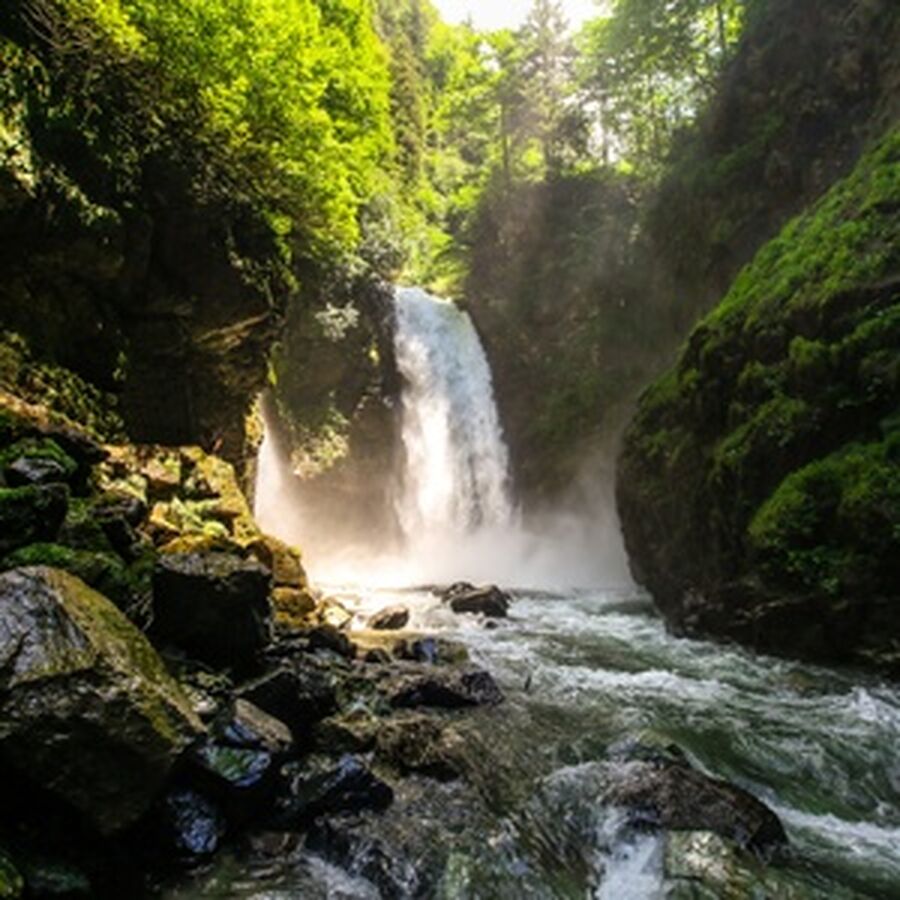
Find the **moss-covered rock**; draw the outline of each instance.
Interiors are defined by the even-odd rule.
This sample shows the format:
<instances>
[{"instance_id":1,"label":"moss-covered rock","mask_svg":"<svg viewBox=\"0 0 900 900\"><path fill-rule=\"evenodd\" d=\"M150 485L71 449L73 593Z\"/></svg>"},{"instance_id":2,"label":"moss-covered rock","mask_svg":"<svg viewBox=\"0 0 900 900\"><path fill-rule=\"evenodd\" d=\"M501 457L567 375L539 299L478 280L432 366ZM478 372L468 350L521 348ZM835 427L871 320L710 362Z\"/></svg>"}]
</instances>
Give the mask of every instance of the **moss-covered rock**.
<instances>
[{"instance_id":1,"label":"moss-covered rock","mask_svg":"<svg viewBox=\"0 0 900 900\"><path fill-rule=\"evenodd\" d=\"M17 548L37 541L52 540L56 535L66 515L69 493L65 485L54 484L43 486L32 485L16 488L0 488L0 553L7 553Z\"/></svg>"},{"instance_id":2,"label":"moss-covered rock","mask_svg":"<svg viewBox=\"0 0 900 900\"><path fill-rule=\"evenodd\" d=\"M78 471L78 464L61 449L57 443L51 439L40 439L30 438L15 443L0 453L0 467L6 484L15 487L33 484L71 483Z\"/></svg>"},{"instance_id":3,"label":"moss-covered rock","mask_svg":"<svg viewBox=\"0 0 900 900\"><path fill-rule=\"evenodd\" d=\"M900 389L900 131L894 128L809 212L790 223L740 275L721 304L694 330L675 367L645 393L625 440L619 475L619 506L635 573L651 590L670 623L686 632L726 635L778 652L869 661L895 668L900 660L900 605L897 601L900 522L897 400Z\"/></svg>"},{"instance_id":4,"label":"moss-covered rock","mask_svg":"<svg viewBox=\"0 0 900 900\"><path fill-rule=\"evenodd\" d=\"M147 640L112 603L70 574L45 567L12 570L0 578L0 757L32 780L85 814L101 831L112 832L131 824L148 808L178 755L203 730L187 700Z\"/></svg>"},{"instance_id":5,"label":"moss-covered rock","mask_svg":"<svg viewBox=\"0 0 900 900\"><path fill-rule=\"evenodd\" d=\"M69 572L112 601L123 611L133 610L150 593L153 562L150 558L128 565L114 553L78 549L51 543L37 543L21 548L0 560L0 569L10 569L35 566L47 566Z\"/></svg>"}]
</instances>

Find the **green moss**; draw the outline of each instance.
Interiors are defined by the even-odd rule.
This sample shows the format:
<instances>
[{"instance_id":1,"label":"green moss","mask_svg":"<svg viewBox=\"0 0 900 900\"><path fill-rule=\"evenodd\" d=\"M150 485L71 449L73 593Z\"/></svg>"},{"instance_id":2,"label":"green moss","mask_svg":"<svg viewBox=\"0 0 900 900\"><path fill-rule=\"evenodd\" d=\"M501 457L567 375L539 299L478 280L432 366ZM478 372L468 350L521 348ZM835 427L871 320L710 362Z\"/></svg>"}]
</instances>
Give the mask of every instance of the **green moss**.
<instances>
[{"instance_id":1,"label":"green moss","mask_svg":"<svg viewBox=\"0 0 900 900\"><path fill-rule=\"evenodd\" d=\"M853 594L894 589L900 569L900 466L885 444L854 445L792 473L758 511L749 528L751 548L765 577L774 583L828 595Z\"/></svg>"},{"instance_id":2,"label":"green moss","mask_svg":"<svg viewBox=\"0 0 900 900\"><path fill-rule=\"evenodd\" d=\"M68 501L68 491L62 484L49 487L28 486L17 488L0 488L0 552L5 552L38 540L45 540L54 536L58 531L66 512Z\"/></svg>"},{"instance_id":3,"label":"green moss","mask_svg":"<svg viewBox=\"0 0 900 900\"><path fill-rule=\"evenodd\" d=\"M111 553L82 550L51 543L38 543L26 546L6 556L0 563L2 569L42 565L62 570L74 575L121 607L126 609L150 590L150 580L152 573L152 563L138 562L129 567L121 558Z\"/></svg>"},{"instance_id":4,"label":"green moss","mask_svg":"<svg viewBox=\"0 0 900 900\"><path fill-rule=\"evenodd\" d=\"M28 438L16 442L0 453L0 472L19 459L40 460L48 460L58 464L62 472L64 481L68 481L74 477L78 469L77 463L61 449L59 445L51 439L43 438Z\"/></svg>"}]
</instances>

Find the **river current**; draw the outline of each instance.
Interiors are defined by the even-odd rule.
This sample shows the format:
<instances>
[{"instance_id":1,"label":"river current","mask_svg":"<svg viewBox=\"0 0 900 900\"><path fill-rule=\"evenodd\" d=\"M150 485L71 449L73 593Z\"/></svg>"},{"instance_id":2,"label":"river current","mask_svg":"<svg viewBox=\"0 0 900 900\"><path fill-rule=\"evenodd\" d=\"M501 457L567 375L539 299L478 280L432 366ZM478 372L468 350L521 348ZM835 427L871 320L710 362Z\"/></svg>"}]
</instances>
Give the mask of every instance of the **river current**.
<instances>
[{"instance_id":1,"label":"river current","mask_svg":"<svg viewBox=\"0 0 900 900\"><path fill-rule=\"evenodd\" d=\"M415 777L401 780L391 809L355 825L393 860L392 895L479 900L533 898L595 898L599 900L647 900L673 896L664 876L662 838L635 834L599 805L591 768L619 743L633 739L676 744L696 767L750 791L779 814L788 834L791 851L772 868L722 894L679 893L677 898L900 898L900 688L858 671L842 671L759 656L736 647L676 638L667 632L648 597L629 582L612 500L601 492L591 518L545 517L539 523L523 521L511 498L506 455L485 355L466 313L417 289L398 289L395 344L404 387L402 417L403 466L395 506L407 540L397 553L348 561L311 560L318 581L337 583L344 574L369 587L329 588L354 614L353 628L363 629L372 612L399 604L411 609L410 623L396 638L430 634L463 643L472 661L492 672L507 698L503 706L464 714L458 724L469 751L469 778L446 784ZM269 857L226 857L215 869L171 897L316 898L377 898L386 892L298 845ZM462 579L533 587L515 592L510 617L491 628L475 617L456 616L426 589L375 588L373 584L445 583ZM261 455L256 513L266 529L304 546L303 510L283 508L289 474L267 444ZM572 583L606 585L579 591L561 585Z\"/></svg>"}]
</instances>

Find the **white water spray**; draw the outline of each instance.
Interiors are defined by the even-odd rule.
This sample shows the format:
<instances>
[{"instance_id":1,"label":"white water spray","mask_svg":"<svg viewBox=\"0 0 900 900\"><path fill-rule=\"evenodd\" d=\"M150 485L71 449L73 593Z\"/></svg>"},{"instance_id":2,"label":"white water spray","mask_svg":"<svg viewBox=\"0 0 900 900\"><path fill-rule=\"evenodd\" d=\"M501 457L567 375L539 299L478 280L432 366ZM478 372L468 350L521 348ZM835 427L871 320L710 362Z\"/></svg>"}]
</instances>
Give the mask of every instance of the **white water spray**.
<instances>
[{"instance_id":1,"label":"white water spray","mask_svg":"<svg viewBox=\"0 0 900 900\"><path fill-rule=\"evenodd\" d=\"M453 304L413 287L395 290L395 355L403 383L401 429L403 460L393 503L404 540L399 552L385 553L383 548L354 546L342 538L339 526L329 536L328 550L321 551L322 523L312 522L303 507L303 490L269 435L260 450L255 511L263 529L313 551L305 558L314 578L327 583L393 586L466 580L532 588L628 585L627 567L611 496L610 479L592 479L581 493L597 495L583 506L591 515L555 512L524 520L512 501L507 452L494 399L490 366L469 316Z\"/></svg>"},{"instance_id":2,"label":"white water spray","mask_svg":"<svg viewBox=\"0 0 900 900\"><path fill-rule=\"evenodd\" d=\"M515 517L509 492L508 459L494 400L491 373L478 336L468 316L451 303L433 297L418 288L401 288L396 291L395 349L398 368L404 380L402 434L405 462L397 510L403 532L411 543L464 538L481 529L510 528Z\"/></svg>"}]
</instances>

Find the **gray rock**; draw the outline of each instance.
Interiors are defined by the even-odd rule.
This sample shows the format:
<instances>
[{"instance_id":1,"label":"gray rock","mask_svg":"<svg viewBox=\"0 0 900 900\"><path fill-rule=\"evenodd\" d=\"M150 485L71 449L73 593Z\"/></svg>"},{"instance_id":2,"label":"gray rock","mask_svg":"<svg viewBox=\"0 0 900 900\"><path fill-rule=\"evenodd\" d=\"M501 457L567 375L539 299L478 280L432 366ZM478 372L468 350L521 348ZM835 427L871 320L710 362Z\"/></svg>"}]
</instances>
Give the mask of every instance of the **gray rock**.
<instances>
[{"instance_id":1,"label":"gray rock","mask_svg":"<svg viewBox=\"0 0 900 900\"><path fill-rule=\"evenodd\" d=\"M406 607L398 606L383 609L371 617L368 622L368 627L374 630L387 631L400 630L408 624L410 617L410 612Z\"/></svg>"},{"instance_id":2,"label":"gray rock","mask_svg":"<svg viewBox=\"0 0 900 900\"><path fill-rule=\"evenodd\" d=\"M244 559L234 554L210 552L206 553L172 554L162 556L153 575L153 600L154 618L152 633L160 641L171 643L198 660L239 672L250 672L257 667L259 654L270 640L270 608L268 600L271 577L267 569L256 561Z\"/></svg>"},{"instance_id":3,"label":"gray rock","mask_svg":"<svg viewBox=\"0 0 900 900\"><path fill-rule=\"evenodd\" d=\"M387 690L388 700L394 708L433 707L449 709L500 704L503 700L502 693L489 673L482 670L464 672L434 669L427 672L401 676L390 683Z\"/></svg>"},{"instance_id":4,"label":"gray rock","mask_svg":"<svg viewBox=\"0 0 900 900\"><path fill-rule=\"evenodd\" d=\"M102 832L114 832L132 823L147 810L180 753L204 730L186 698L146 639L111 602L68 573L42 567L9 571L0 577L0 755L38 784L85 813Z\"/></svg>"}]
</instances>

